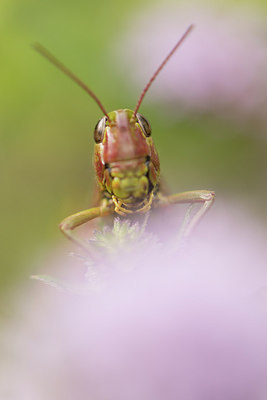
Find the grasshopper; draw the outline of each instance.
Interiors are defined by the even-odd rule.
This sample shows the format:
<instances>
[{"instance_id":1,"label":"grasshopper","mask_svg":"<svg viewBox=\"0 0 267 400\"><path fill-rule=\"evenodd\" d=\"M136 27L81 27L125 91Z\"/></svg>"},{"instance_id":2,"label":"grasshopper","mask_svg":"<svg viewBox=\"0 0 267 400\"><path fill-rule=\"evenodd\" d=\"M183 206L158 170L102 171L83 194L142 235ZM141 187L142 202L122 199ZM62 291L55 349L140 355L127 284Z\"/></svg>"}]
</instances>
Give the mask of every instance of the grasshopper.
<instances>
[{"instance_id":1,"label":"grasshopper","mask_svg":"<svg viewBox=\"0 0 267 400\"><path fill-rule=\"evenodd\" d=\"M208 190L193 190L170 195L162 194L160 180L160 164L158 154L151 136L151 126L147 119L138 111L145 95L155 79L167 62L194 27L191 24L151 77L141 94L134 110L126 109L120 109L108 113L96 95L75 75L45 48L38 43L34 45L35 49L89 94L96 102L104 115L97 123L94 132L95 147L94 152L94 166L100 193L100 205L84 210L69 216L62 221L59 226L64 235L88 251L88 244L83 243L73 232L75 228L96 218L116 214L125 217L135 214L147 214L151 208L158 208L180 203L198 203L202 205L188 223L183 235L187 237L194 227L211 206L215 198L215 192Z\"/></svg>"}]
</instances>

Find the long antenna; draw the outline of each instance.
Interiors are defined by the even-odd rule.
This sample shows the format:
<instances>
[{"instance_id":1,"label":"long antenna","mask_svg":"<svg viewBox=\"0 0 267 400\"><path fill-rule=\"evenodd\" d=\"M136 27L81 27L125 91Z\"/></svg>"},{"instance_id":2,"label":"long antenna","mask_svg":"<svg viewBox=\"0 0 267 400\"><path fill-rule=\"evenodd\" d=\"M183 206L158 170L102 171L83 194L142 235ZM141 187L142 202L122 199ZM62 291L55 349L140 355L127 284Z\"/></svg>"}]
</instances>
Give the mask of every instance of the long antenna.
<instances>
[{"instance_id":1,"label":"long antenna","mask_svg":"<svg viewBox=\"0 0 267 400\"><path fill-rule=\"evenodd\" d=\"M195 27L192 23L187 29L183 35L179 40L174 47L166 57L157 69L147 84L142 92L140 97L137 103L134 112L135 116L142 102L145 95L150 87L152 83L168 61L177 49L188 35L192 30Z\"/></svg>"},{"instance_id":2,"label":"long antenna","mask_svg":"<svg viewBox=\"0 0 267 400\"><path fill-rule=\"evenodd\" d=\"M100 108L104 114L108 119L109 120L108 114L101 102L95 94L73 73L64 65L53 55L43 46L39 43L32 44L34 49L43 56L60 70L66 75L70 78L84 90L93 98Z\"/></svg>"}]
</instances>

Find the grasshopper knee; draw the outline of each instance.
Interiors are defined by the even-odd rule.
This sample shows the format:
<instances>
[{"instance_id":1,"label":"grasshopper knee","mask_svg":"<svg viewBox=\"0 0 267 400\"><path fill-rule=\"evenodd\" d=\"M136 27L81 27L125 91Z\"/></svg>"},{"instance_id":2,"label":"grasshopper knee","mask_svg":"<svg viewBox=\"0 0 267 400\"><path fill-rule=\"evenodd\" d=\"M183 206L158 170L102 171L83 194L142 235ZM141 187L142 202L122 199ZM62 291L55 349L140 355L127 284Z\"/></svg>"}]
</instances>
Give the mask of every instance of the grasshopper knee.
<instances>
[{"instance_id":1,"label":"grasshopper knee","mask_svg":"<svg viewBox=\"0 0 267 400\"><path fill-rule=\"evenodd\" d=\"M203 190L201 191L200 192L200 199L204 201L205 202L213 202L215 199L215 192L213 191Z\"/></svg>"},{"instance_id":2,"label":"grasshopper knee","mask_svg":"<svg viewBox=\"0 0 267 400\"><path fill-rule=\"evenodd\" d=\"M209 201L212 202L214 201L216 196L214 191L212 191L211 190L210 195Z\"/></svg>"},{"instance_id":3,"label":"grasshopper knee","mask_svg":"<svg viewBox=\"0 0 267 400\"><path fill-rule=\"evenodd\" d=\"M66 234L70 232L73 228L71 225L72 224L68 221L63 220L59 225L59 229L64 233Z\"/></svg>"}]
</instances>

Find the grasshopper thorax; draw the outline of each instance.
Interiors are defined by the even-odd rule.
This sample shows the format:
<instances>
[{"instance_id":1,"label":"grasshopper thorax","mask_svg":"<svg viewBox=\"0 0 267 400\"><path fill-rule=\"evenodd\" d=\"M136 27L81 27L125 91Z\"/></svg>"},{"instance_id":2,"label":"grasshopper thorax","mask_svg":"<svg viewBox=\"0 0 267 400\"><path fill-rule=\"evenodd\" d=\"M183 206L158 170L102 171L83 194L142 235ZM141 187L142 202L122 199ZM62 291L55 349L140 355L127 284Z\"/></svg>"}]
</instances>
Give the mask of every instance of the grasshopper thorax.
<instances>
[{"instance_id":1,"label":"grasshopper thorax","mask_svg":"<svg viewBox=\"0 0 267 400\"><path fill-rule=\"evenodd\" d=\"M147 120L140 114L128 109L121 109L109 113L100 120L95 127L94 136L95 140L94 165L98 182L102 190L106 190L110 195L115 196L115 200L119 201L128 206L134 206L142 202L148 198L155 187L158 184L160 168L158 156L151 135L151 127Z\"/></svg>"}]
</instances>

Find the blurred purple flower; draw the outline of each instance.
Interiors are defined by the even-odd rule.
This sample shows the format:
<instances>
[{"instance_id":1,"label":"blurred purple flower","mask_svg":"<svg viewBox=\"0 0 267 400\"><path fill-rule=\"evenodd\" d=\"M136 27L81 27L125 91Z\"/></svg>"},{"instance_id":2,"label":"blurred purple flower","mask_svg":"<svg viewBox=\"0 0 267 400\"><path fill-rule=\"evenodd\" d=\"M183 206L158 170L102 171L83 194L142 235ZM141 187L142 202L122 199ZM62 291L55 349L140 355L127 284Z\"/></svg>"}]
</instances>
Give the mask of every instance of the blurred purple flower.
<instances>
[{"instance_id":1,"label":"blurred purple flower","mask_svg":"<svg viewBox=\"0 0 267 400\"><path fill-rule=\"evenodd\" d=\"M108 281L101 291L90 290L87 296L81 296L59 293L52 288L45 287L26 303L23 319L7 332L5 349L13 349L13 363L4 357L6 375L4 380L0 378L0 394L5 393L4 398L15 400L72 399L126 400L262 400L267 393L267 331L266 306L257 292L267 281L265 234L253 223L236 216L236 209L232 214L228 211L219 216L213 215L212 223L208 217L196 233L193 239L178 252L170 252L167 246L159 249L141 246L129 254L118 253L119 267L116 274L108 274ZM114 258L112 265L101 265L102 270L113 268L116 263Z\"/></svg>"},{"instance_id":2,"label":"blurred purple flower","mask_svg":"<svg viewBox=\"0 0 267 400\"><path fill-rule=\"evenodd\" d=\"M118 48L120 64L138 87L144 85L171 48L189 25L193 23L197 26L161 73L147 97L151 101L160 99L168 103L169 107L178 114L186 110L191 112L210 113L214 111L217 115L244 118L260 118L266 122L267 84L266 22L257 8L251 9L239 3L235 8L225 7L224 3L189 3L177 5L163 4L145 9L137 16L124 36Z\"/></svg>"}]
</instances>

